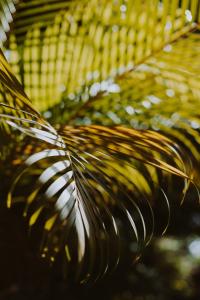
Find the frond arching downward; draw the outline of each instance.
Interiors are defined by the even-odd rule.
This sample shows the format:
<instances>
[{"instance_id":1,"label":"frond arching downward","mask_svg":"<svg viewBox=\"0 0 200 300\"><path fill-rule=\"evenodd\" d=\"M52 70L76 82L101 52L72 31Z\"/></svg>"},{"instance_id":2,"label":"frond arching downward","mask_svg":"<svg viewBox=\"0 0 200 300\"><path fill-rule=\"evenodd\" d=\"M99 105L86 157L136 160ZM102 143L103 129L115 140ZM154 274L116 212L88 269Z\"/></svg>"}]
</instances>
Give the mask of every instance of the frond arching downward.
<instances>
[{"instance_id":1,"label":"frond arching downward","mask_svg":"<svg viewBox=\"0 0 200 300\"><path fill-rule=\"evenodd\" d=\"M70 266L72 262L76 265L74 277L88 279L97 279L116 266L123 250L122 238L125 233L135 245L134 255L136 259L145 245L149 243L154 231L154 203L157 197L157 192L160 188L162 202L168 214L170 214L170 209L167 197L162 187L163 178L169 173L185 178L185 188L188 188L189 179L180 156L171 141L156 133L150 132L141 132L120 127L112 128L97 126L71 128L67 127L59 130L59 134L67 149L61 149L44 145L40 147L36 141L32 146L27 144L27 148L32 155L25 160L13 182L8 197L8 206L14 203L26 200L24 208L24 216L28 217L29 226L34 229L38 222L43 228L42 256L54 261L58 253L63 252ZM169 216L163 222L163 231L167 228ZM175 164L172 164L172 157Z\"/></svg>"},{"instance_id":2,"label":"frond arching downward","mask_svg":"<svg viewBox=\"0 0 200 300\"><path fill-rule=\"evenodd\" d=\"M2 14L0 29L3 34L4 52L12 67L12 71L1 52L0 55L0 118L1 157L0 174L6 180L18 166L11 185L6 181L3 191L8 188L7 206L20 202L24 203L24 214L31 229L40 228L38 238L41 242L42 256L54 261L58 254L64 253L68 270L80 279L97 279L116 266L123 251L124 236L135 245L134 258L138 256L143 248L150 240L154 231L154 209L156 198L161 201L167 212L167 216L160 231L165 231L170 217L170 202L163 188L175 175L183 179L183 190L180 198L184 199L189 184L193 179L193 157L198 162L199 154L196 144L199 144L198 128L198 114L192 112L199 100L198 54L199 44L199 8L198 1L128 1L124 2L89 0L91 1L3 1L0 7ZM41 116L37 109L56 123L63 123L53 127ZM137 130L115 125L128 125L140 129L150 128L156 131ZM89 126L79 126L69 127L68 121L72 124L86 124ZM168 137L161 135L157 130L167 133ZM3 165L10 161L5 172ZM188 153L188 149L192 150L192 160ZM95 122L104 126L90 125ZM191 48L186 51L187 42ZM4 43L6 35L9 39ZM162 197L157 196L160 191Z\"/></svg>"}]
</instances>

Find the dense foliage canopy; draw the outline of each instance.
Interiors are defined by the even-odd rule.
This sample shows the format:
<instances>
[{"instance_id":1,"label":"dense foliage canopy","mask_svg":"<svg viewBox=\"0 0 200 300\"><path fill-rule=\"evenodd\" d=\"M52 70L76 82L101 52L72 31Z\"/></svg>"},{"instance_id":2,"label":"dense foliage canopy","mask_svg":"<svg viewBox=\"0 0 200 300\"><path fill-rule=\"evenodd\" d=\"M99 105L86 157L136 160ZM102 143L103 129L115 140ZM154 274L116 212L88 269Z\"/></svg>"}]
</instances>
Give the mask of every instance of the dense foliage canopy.
<instances>
[{"instance_id":1,"label":"dense foliage canopy","mask_svg":"<svg viewBox=\"0 0 200 300\"><path fill-rule=\"evenodd\" d=\"M127 251L127 245L132 245L130 254L133 260L137 260L142 250L150 241L155 233L163 234L168 227L175 193L181 204L186 197L190 187L198 200L200 150L199 146L200 68L200 4L198 0L143 0L91 0L87 1L35 0L0 0L1 19L0 28L0 41L2 48L0 56L0 173L2 184L0 188L2 200L8 208L19 207L18 215L24 216L34 242L42 257L52 264L61 259L65 276L72 275L74 279L82 282L95 281L116 267Z\"/></svg>"}]
</instances>

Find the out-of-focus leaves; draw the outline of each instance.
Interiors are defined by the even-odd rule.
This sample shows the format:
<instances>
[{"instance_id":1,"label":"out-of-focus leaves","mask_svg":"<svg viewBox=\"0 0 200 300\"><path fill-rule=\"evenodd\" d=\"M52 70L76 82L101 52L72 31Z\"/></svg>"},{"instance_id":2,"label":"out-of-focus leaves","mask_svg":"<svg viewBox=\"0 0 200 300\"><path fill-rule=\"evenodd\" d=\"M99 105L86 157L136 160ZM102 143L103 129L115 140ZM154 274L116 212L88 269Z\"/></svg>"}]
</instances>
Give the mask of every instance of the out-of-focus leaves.
<instances>
[{"instance_id":1,"label":"out-of-focus leaves","mask_svg":"<svg viewBox=\"0 0 200 300\"><path fill-rule=\"evenodd\" d=\"M12 66L12 71L0 52L0 86L1 98L0 109L1 125L0 138L6 141L1 148L1 160L0 173L4 174L3 163L10 161L5 173L10 175L15 167L19 166L8 189L7 206L22 202L25 216L31 229L40 228L38 238L41 242L41 250L42 256L54 261L60 254L64 254L66 266L65 271L84 281L95 280L116 266L122 253L125 237L134 244L134 258L136 259L145 245L149 242L154 232L154 205L159 192L166 212L166 218L161 225L161 232L166 230L170 217L170 202L162 186L176 176L183 179L183 190L180 197L183 201L189 185L194 176L193 158L197 161L199 156L196 146L199 142L198 132L193 130L198 124L198 114L193 115L193 110L199 98L198 78L197 74L199 65L198 59L199 37L197 33L199 17L198 1L148 1L100 1L96 0L84 1L18 1L15 14L11 9L15 3L11 1L2 1L3 15L1 27L5 41L8 24L12 24L12 29L4 46L4 52ZM89 126L70 127L57 125L55 129L40 115L37 109L46 117L65 125L69 122L77 124L100 123L104 125L124 124L141 129L151 128L156 132L131 129L121 127ZM165 131L174 141L158 133L157 130ZM187 39L188 50L182 54ZM191 150L192 160L188 154L187 149ZM180 57L185 61L180 65ZM30 95L31 103L26 94ZM15 74L21 83L16 80Z\"/></svg>"},{"instance_id":2,"label":"out-of-focus leaves","mask_svg":"<svg viewBox=\"0 0 200 300\"><path fill-rule=\"evenodd\" d=\"M199 130L200 125L199 121L200 89L199 65L200 57L200 36L198 31L185 35L176 42L169 44L164 47L163 51L148 59L134 70L116 78L115 81L105 82L99 84L96 95L90 96L96 84L91 86L88 90L83 90L83 94L88 94L88 101L81 103L70 117L70 124L81 124L88 123L112 125L115 124L123 124L140 129L151 129L163 132L172 138L189 152L197 164L199 160L199 152L198 148L200 143Z\"/></svg>"},{"instance_id":3,"label":"out-of-focus leaves","mask_svg":"<svg viewBox=\"0 0 200 300\"><path fill-rule=\"evenodd\" d=\"M21 84L17 81L16 77L12 74L11 70L3 54L0 49L0 117L0 128L1 146L3 146L5 139L7 142L5 147L9 149L9 136L10 138L10 143L12 146L13 139L16 143L24 138L19 135L17 137L10 128L19 129L24 135L29 135L57 146L64 147L54 128L43 119L40 115L34 108L23 90ZM2 152L4 147L1 147Z\"/></svg>"},{"instance_id":4,"label":"out-of-focus leaves","mask_svg":"<svg viewBox=\"0 0 200 300\"><path fill-rule=\"evenodd\" d=\"M74 128L66 127L57 131L44 121L34 109L19 83L11 73L8 65L1 53L1 66L2 96L6 95L1 106L1 112L2 132L8 136L14 128L15 134L10 136L10 145L5 145L12 150L2 162L10 159L10 170L18 165L20 166L10 186L6 205L10 207L12 203L25 202L24 216L28 216L28 224L32 228L39 219L44 229L44 240L41 245L42 255L54 261L57 254L64 251L68 262L76 266L76 278L87 280L91 277L96 279L117 265L121 253L121 230L123 222L129 223L130 232L128 236L136 242L135 256L139 255L143 246L147 244L152 236L154 228L154 215L152 207L156 189L161 188L161 181L155 169L165 171L182 177L186 180L184 194L193 175L183 161L178 149L170 140L156 133L139 131L120 127L110 128L96 126ZM161 189L168 216L163 225L163 231L167 226L169 221L170 207L165 192ZM16 153L13 153L13 145L18 142L22 145L15 149ZM96 259L100 254L101 260L100 266L96 265ZM9 126L10 130L5 131L5 125ZM114 242L116 251L112 251ZM1 166L0 171L4 173Z\"/></svg>"},{"instance_id":5,"label":"out-of-focus leaves","mask_svg":"<svg viewBox=\"0 0 200 300\"><path fill-rule=\"evenodd\" d=\"M89 86L96 82L101 82L132 69L147 57L162 49L164 45L178 38L185 33L195 28L198 17L198 4L196 0L186 1L166 1L150 0L142 1L138 0L134 1L91 0L73 1L34 1L26 0L18 3L7 48L7 55L15 73L22 83L27 93L37 108L41 111L47 110L56 104L60 104L62 109L62 94L73 100L75 94L81 91L83 85Z\"/></svg>"},{"instance_id":6,"label":"out-of-focus leaves","mask_svg":"<svg viewBox=\"0 0 200 300\"><path fill-rule=\"evenodd\" d=\"M0 5L0 46L4 45L3 44L7 39L7 34L9 33L10 29L10 23L14 22L13 21L13 14L15 13L16 9L16 5L18 1L19 0L1 0Z\"/></svg>"}]
</instances>

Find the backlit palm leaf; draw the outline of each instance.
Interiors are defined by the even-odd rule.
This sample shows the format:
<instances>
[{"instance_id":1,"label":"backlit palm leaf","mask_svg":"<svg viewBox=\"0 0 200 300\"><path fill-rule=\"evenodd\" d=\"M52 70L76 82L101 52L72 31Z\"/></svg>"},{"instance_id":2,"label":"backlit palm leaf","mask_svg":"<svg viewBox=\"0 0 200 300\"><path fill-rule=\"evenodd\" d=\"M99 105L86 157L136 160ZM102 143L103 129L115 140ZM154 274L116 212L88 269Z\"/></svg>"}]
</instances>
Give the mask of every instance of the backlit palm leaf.
<instances>
[{"instance_id":1,"label":"backlit palm leaf","mask_svg":"<svg viewBox=\"0 0 200 300\"><path fill-rule=\"evenodd\" d=\"M75 1L33 1L19 1L17 12L14 19L13 30L10 36L7 56L13 65L13 69L20 79L25 89L37 108L41 111L48 109L62 100L62 93L73 99L75 93L78 93L83 85L88 86L95 82L101 82L109 77L113 77L135 67L150 55L161 49L165 45L196 27L195 22L198 18L198 0L182 1L181 6L177 0L161 2L157 0L133 1L109 1L105 0Z\"/></svg>"},{"instance_id":2,"label":"backlit palm leaf","mask_svg":"<svg viewBox=\"0 0 200 300\"><path fill-rule=\"evenodd\" d=\"M116 124L125 124L132 127L140 129L147 129L149 128L162 131L184 146L198 164L199 156L198 146L200 142L199 135L199 115L198 110L200 103L200 79L199 75L200 47L200 38L198 31L183 36L180 40L165 47L163 51L148 59L134 70L116 79L115 84L118 88L113 97L113 92L103 91L103 85L100 85L97 94L89 99L86 103L82 104L71 117L70 123L83 124L85 119L89 125L90 123L111 125ZM112 86L112 81L109 86Z\"/></svg>"},{"instance_id":3,"label":"backlit palm leaf","mask_svg":"<svg viewBox=\"0 0 200 300\"><path fill-rule=\"evenodd\" d=\"M2 16L1 21L2 42L8 37L3 50L21 84L19 84L2 55L0 62L1 100L0 107L1 127L0 136L2 141L1 154L1 163L10 162L5 175L11 176L14 168L19 167L11 183L6 181L3 191L9 189L7 205L19 202L24 202L24 213L31 228L35 228L37 223L43 230L43 239L38 232L38 239L42 240L41 247L42 256L54 261L58 254L64 252L71 271L78 278L86 280L102 276L107 270L115 267L123 250L123 235L135 244L134 256L137 257L143 246L149 242L154 231L154 202L159 198L168 213L160 231L165 231L169 221L170 205L164 190L169 179L168 173L184 178L182 201L194 175L193 164L186 150L190 149L194 159L199 160L197 145L199 141L198 132L194 130L198 123L198 114L193 114L193 107L197 108L199 98L198 75L198 60L199 38L198 33L199 7L198 0L168 1L100 1L96 0L84 1L46 1L1 1ZM84 124L96 123L104 125L123 124L142 129L149 128L162 131L174 138L174 142L158 133L150 131L141 131L119 127L88 126L68 127L68 124ZM40 116L36 109L52 120L63 125L56 125L56 130ZM187 38L188 51L182 53ZM179 67L184 56L184 63ZM0 173L5 172L1 166ZM26 92L33 102L28 99Z\"/></svg>"},{"instance_id":4,"label":"backlit palm leaf","mask_svg":"<svg viewBox=\"0 0 200 300\"><path fill-rule=\"evenodd\" d=\"M66 251L67 260L77 264L76 270L81 278L87 275L87 279L102 276L108 269L112 269L118 262L120 255L121 234L128 229L128 238L136 244L135 254L136 258L144 245L148 243L152 236L154 229L154 216L153 207L157 197L157 191L163 180L160 173L159 178L154 174L155 167L187 178L185 174L164 161L171 160L173 154L173 161L176 157L178 166L182 166L182 161L170 141L157 134L149 132L140 132L119 127L110 129L105 127L91 126L90 127L66 128L59 130L59 134L66 145L66 149L52 148L43 145L44 150L37 143L31 147L27 146L28 154L33 153L23 164L12 184L8 199L8 207L13 203L26 200L23 216L28 216L29 226L33 226L42 217L42 225L44 229L44 234L42 248L42 256L54 261L57 253ZM160 189L162 205L169 215L169 203L163 190ZM163 230L165 230L169 220L168 216L163 222ZM74 232L74 242L72 243L71 232ZM99 257L99 266L96 262L96 257ZM151 167L146 166L142 163L149 163ZM19 164L19 154L17 154Z\"/></svg>"},{"instance_id":5,"label":"backlit palm leaf","mask_svg":"<svg viewBox=\"0 0 200 300\"><path fill-rule=\"evenodd\" d=\"M1 90L9 95L7 103L2 105L1 119L4 126L2 131L10 136L10 143L21 141L21 144L7 155L7 160L11 158L10 167L5 176L11 176L12 170L18 165L22 165L12 181L7 201L8 208L14 202L25 202L24 216L28 216L28 222L31 227L42 217L42 226L44 230L44 240L41 246L42 255L53 261L58 253L65 251L67 260L77 264L77 276L81 278L88 277L97 278L116 265L120 256L120 237L125 227L118 224L119 220L127 219L132 233L130 237L137 245L135 252L136 257L143 247L151 238L154 228L153 201L156 197L156 190L161 183L161 179L155 174L155 168L167 171L173 174L187 178L185 167L177 150L172 142L156 133L150 132L141 132L118 127L110 129L105 127L86 127L58 129L58 136L51 126L45 123L36 112L32 111L32 107L17 81L10 74L3 56L1 73L4 80ZM5 131L5 124L22 132L23 136L10 135L12 130ZM164 204L168 210L169 203L162 189ZM100 267L96 267L96 259L100 254L101 260ZM15 109L10 106L10 100L15 99ZM21 107L25 107L30 113L18 108L18 101ZM76 238L72 244L71 237L72 231ZM170 221L166 217L164 229ZM115 243L116 253L111 249ZM74 242L78 251L74 253ZM36 141L43 140L43 145ZM30 136L36 138L31 141ZM145 167L144 163L151 165ZM13 90L8 89L13 85ZM171 165L175 162L175 168Z\"/></svg>"}]
</instances>

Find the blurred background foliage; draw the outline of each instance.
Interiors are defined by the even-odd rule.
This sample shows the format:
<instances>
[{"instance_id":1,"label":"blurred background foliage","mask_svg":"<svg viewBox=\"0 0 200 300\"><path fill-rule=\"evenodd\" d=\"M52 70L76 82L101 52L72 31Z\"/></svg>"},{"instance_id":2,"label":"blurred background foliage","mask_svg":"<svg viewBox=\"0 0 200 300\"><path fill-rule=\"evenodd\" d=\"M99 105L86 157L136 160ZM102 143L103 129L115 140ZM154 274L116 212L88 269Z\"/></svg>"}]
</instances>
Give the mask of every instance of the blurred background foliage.
<instances>
[{"instance_id":1,"label":"blurred background foliage","mask_svg":"<svg viewBox=\"0 0 200 300\"><path fill-rule=\"evenodd\" d=\"M81 134L69 126L67 135L63 135L64 125L89 125L96 124L106 126L120 125L139 130L151 129L168 137L182 149L182 157L186 165L192 172L197 184L199 183L200 123L199 115L200 85L199 69L200 65L200 2L196 0L162 0L134 0L92 0L88 1L34 0L28 1L0 0L1 13L0 36L3 51L12 69L9 74L6 89L1 87L1 102L26 110L25 116L20 110L17 115L31 119L30 112L40 124L37 129L47 125L38 114L36 110L57 129L61 136L65 137L68 148ZM171 222L165 237L159 237L167 218L160 200L153 203L157 224L153 241L143 252L139 262L132 264L135 253L135 243L130 241L128 225L124 226L122 239L124 255L117 270L97 284L89 288L83 287L68 287L61 274L59 266L64 264L61 258L51 267L35 255L36 231L31 242L27 238L25 222L19 218L22 208L18 207L8 211L4 206L1 210L1 255L0 266L2 271L0 299L91 299L137 300L170 299L200 299L200 214L196 189L191 189L187 194L187 200L180 209L177 199L182 186L179 179L173 176L169 190L171 211ZM7 179L24 158L42 148L40 144L29 142L8 148L8 135L2 136L1 146L6 143L0 155L7 157L3 161L3 169L7 168L2 183L1 193L4 199L5 187L10 183ZM150 187L155 194L155 186L147 180L149 175L159 184L164 181L160 173L139 168L148 184L139 184L142 191ZM85 144L87 150L94 151L86 145L98 145L98 138L92 138L89 128ZM1 114L13 115L13 109L0 107ZM21 86L17 84L12 74L18 78ZM1 73L1 81L5 83L6 79ZM25 92L31 100L32 104L27 100ZM9 84L12 88L10 93L7 89ZM114 183L113 172L109 174ZM21 160L19 153L24 153Z\"/></svg>"}]
</instances>

